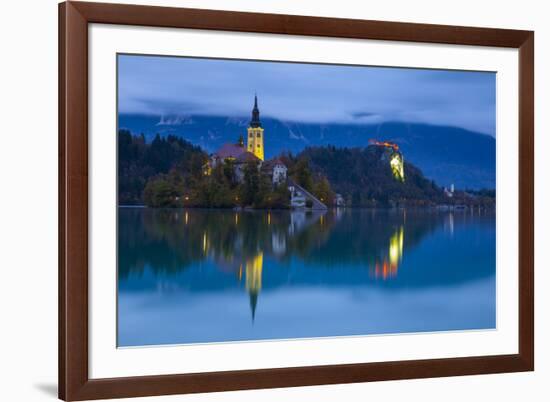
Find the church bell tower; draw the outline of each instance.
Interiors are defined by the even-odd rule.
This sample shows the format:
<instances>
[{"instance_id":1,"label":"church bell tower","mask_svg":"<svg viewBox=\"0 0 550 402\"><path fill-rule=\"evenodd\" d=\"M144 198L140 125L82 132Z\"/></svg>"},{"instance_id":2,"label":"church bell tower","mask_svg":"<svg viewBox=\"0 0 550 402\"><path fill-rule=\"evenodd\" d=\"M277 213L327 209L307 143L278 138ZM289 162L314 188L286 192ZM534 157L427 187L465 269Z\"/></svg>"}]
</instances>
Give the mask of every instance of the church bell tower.
<instances>
[{"instance_id":1,"label":"church bell tower","mask_svg":"<svg viewBox=\"0 0 550 402\"><path fill-rule=\"evenodd\" d=\"M260 115L257 102L257 97L255 94L254 106L252 112L252 116L247 132L248 132L247 143L247 151L252 153L261 160L264 161L264 143L263 138L264 130L261 125L260 119Z\"/></svg>"}]
</instances>

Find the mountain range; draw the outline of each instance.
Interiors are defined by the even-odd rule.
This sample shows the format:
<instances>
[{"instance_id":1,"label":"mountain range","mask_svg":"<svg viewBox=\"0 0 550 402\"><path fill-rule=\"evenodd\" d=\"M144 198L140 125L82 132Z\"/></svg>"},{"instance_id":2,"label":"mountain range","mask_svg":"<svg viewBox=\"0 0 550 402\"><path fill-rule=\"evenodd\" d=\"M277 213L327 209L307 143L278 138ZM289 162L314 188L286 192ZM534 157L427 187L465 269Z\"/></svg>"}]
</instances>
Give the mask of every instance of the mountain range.
<instances>
[{"instance_id":1,"label":"mountain range","mask_svg":"<svg viewBox=\"0 0 550 402\"><path fill-rule=\"evenodd\" d=\"M496 166L496 140L491 136L455 127L401 122L388 122L373 124L351 124L291 122L262 116L262 125L265 130L264 139L266 158L272 158L287 150L295 154L311 146L333 145L337 147L366 147L371 139L398 143L406 161L410 161L421 169L425 176L433 180L442 187L454 184L456 188L467 189L495 188ZM236 142L240 134L245 138L249 121L247 117L201 116L172 116L166 117L139 115L119 114L118 124L120 129L128 129L134 134L144 134L148 141L152 140L157 133L161 135L175 135L185 139L209 152L213 152L226 142Z\"/></svg>"}]
</instances>

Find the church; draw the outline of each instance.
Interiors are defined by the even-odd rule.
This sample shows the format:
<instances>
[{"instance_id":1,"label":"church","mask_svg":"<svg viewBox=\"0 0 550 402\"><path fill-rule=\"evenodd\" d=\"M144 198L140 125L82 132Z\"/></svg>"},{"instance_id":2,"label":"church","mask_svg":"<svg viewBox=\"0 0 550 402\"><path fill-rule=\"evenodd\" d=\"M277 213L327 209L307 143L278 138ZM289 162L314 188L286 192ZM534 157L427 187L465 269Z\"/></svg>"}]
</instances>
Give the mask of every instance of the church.
<instances>
[{"instance_id":1,"label":"church","mask_svg":"<svg viewBox=\"0 0 550 402\"><path fill-rule=\"evenodd\" d=\"M243 135L241 135L236 143L226 143L217 151L210 156L208 170L212 169L228 160L234 162L235 176L239 182L243 180L244 176L244 168L247 162L257 162L260 170L265 174L270 176L274 186L285 182L287 177L287 168L282 161L277 159L265 161L264 133L264 129L260 120L260 114L257 97L255 94L251 119L247 131L247 142L245 147Z\"/></svg>"},{"instance_id":2,"label":"church","mask_svg":"<svg viewBox=\"0 0 550 402\"><path fill-rule=\"evenodd\" d=\"M247 151L253 154L262 161L264 161L264 130L262 127L260 120L260 114L257 101L257 95L255 95L254 102L254 106L252 112L252 117L249 126L247 130L248 135L247 138Z\"/></svg>"}]
</instances>

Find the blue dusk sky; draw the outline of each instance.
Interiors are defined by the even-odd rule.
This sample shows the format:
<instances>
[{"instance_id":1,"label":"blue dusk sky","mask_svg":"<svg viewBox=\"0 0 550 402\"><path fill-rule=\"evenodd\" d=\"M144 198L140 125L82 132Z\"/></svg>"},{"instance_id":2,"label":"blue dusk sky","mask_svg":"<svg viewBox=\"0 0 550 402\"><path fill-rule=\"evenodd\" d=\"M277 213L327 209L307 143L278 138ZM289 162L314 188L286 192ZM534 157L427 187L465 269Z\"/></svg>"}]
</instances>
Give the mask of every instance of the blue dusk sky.
<instances>
[{"instance_id":1,"label":"blue dusk sky","mask_svg":"<svg viewBox=\"0 0 550 402\"><path fill-rule=\"evenodd\" d=\"M438 125L454 126L496 136L496 74L492 72L477 72L308 64L129 55L118 55L119 113L165 116L211 115L233 117L250 116L254 93L258 94L261 117L271 117L286 121L318 123L378 123L392 121L424 123Z\"/></svg>"}]
</instances>

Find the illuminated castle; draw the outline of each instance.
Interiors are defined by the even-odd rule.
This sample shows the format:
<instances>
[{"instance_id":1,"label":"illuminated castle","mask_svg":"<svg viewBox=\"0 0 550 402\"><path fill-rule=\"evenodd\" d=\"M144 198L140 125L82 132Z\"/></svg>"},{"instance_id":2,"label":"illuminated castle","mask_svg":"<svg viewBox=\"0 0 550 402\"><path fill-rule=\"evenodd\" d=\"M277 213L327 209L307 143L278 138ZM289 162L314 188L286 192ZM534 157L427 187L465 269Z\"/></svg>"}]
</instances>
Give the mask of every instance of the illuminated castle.
<instances>
[{"instance_id":1,"label":"illuminated castle","mask_svg":"<svg viewBox=\"0 0 550 402\"><path fill-rule=\"evenodd\" d=\"M264 145L263 136L264 130L262 127L260 120L260 113L258 107L257 101L257 97L255 94L254 106L252 112L252 117L248 128L247 147L248 152L253 154L262 161L264 160Z\"/></svg>"},{"instance_id":2,"label":"illuminated castle","mask_svg":"<svg viewBox=\"0 0 550 402\"><path fill-rule=\"evenodd\" d=\"M405 182L404 162L404 158L402 153L400 152L399 147L396 143L385 141L381 142L374 139L369 139L369 145L383 147L386 151L383 155L383 159L389 158L390 165L393 175L395 179L401 182Z\"/></svg>"}]
</instances>

